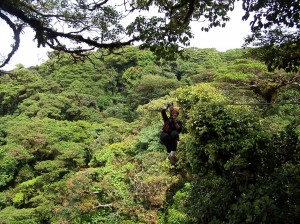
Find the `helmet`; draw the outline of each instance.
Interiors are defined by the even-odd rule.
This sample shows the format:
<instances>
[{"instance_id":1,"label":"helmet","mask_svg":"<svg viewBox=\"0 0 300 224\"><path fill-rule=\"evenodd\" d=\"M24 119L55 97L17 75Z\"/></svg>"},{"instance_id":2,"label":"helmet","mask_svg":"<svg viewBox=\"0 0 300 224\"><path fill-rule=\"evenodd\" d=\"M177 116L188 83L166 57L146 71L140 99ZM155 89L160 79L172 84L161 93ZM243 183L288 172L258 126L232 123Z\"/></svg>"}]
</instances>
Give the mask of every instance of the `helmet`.
<instances>
[{"instance_id":1,"label":"helmet","mask_svg":"<svg viewBox=\"0 0 300 224\"><path fill-rule=\"evenodd\" d=\"M179 115L179 108L175 107L174 106L173 111L176 111Z\"/></svg>"}]
</instances>

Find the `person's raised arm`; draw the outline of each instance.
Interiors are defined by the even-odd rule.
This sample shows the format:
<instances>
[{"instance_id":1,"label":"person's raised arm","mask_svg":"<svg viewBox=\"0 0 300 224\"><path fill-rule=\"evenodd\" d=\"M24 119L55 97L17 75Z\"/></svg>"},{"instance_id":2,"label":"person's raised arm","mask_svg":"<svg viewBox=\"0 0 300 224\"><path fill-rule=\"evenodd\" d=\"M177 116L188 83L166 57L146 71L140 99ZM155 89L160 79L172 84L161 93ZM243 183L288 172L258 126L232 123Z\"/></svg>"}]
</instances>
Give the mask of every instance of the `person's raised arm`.
<instances>
[{"instance_id":1,"label":"person's raised arm","mask_svg":"<svg viewBox=\"0 0 300 224\"><path fill-rule=\"evenodd\" d=\"M170 105L168 103L166 106L165 104L161 111L161 114L164 121L168 120L169 119L166 112Z\"/></svg>"}]
</instances>

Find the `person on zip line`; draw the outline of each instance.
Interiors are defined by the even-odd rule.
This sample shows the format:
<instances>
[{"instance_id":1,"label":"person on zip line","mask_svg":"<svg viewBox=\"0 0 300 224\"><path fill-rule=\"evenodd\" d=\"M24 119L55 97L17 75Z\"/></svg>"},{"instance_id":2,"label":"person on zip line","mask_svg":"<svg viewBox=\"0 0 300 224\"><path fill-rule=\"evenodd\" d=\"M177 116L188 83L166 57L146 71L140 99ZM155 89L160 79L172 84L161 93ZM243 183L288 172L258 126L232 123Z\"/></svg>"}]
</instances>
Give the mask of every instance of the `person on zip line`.
<instances>
[{"instance_id":1,"label":"person on zip line","mask_svg":"<svg viewBox=\"0 0 300 224\"><path fill-rule=\"evenodd\" d=\"M173 104L167 104L162 108L161 113L164 123L160 137L161 143L166 146L166 149L169 155L168 157L170 161L174 166L178 160L178 159L175 154L175 153L177 149L177 143L179 140L179 133L181 132L182 128L182 122L176 119L179 114L179 108L175 107L173 107ZM169 107L170 109L170 117L167 116L167 111Z\"/></svg>"}]
</instances>

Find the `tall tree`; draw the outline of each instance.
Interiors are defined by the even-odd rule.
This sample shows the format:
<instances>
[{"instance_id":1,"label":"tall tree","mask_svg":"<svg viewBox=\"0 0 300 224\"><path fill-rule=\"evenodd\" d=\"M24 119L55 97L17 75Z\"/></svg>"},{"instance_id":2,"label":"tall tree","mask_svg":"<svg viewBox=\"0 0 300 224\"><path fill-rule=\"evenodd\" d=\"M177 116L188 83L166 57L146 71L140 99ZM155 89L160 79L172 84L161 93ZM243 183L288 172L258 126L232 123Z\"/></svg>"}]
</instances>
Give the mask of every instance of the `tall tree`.
<instances>
[{"instance_id":1,"label":"tall tree","mask_svg":"<svg viewBox=\"0 0 300 224\"><path fill-rule=\"evenodd\" d=\"M252 34L247 37L245 41L245 46L251 45L257 47L251 50L251 55L265 62L269 70L273 70L277 68L282 68L289 72L294 72L299 70L300 60L300 34L299 30L300 26L300 4L299 0L257 0L251 1L247 0L243 0L243 9L247 12L243 18L244 19L248 19L251 13L254 13L252 22L250 22Z\"/></svg>"}]
</instances>

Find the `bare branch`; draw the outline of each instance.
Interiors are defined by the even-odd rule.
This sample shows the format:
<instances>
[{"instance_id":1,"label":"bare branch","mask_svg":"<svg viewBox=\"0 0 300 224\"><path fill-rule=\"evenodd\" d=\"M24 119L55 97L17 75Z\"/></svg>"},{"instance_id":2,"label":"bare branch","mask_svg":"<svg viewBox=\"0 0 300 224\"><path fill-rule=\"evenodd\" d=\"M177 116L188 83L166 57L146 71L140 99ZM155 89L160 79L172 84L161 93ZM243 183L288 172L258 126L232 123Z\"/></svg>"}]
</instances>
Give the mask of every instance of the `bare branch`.
<instances>
[{"instance_id":1,"label":"bare branch","mask_svg":"<svg viewBox=\"0 0 300 224\"><path fill-rule=\"evenodd\" d=\"M105 0L103 1L98 3L94 3L92 6L92 8L88 8L88 10L93 11L100 8L108 2L110 0Z\"/></svg>"},{"instance_id":2,"label":"bare branch","mask_svg":"<svg viewBox=\"0 0 300 224\"><path fill-rule=\"evenodd\" d=\"M20 43L20 34L22 30L23 26L23 24L20 24L17 28L15 25L9 18L0 11L0 18L4 20L10 27L13 30L15 43L12 45L12 49L10 53L7 56L7 57L0 66L0 68L4 66L8 63L19 47Z\"/></svg>"},{"instance_id":3,"label":"bare branch","mask_svg":"<svg viewBox=\"0 0 300 224\"><path fill-rule=\"evenodd\" d=\"M114 205L111 203L109 204L97 204L99 205L92 207L95 209L102 207L111 207Z\"/></svg>"}]
</instances>

